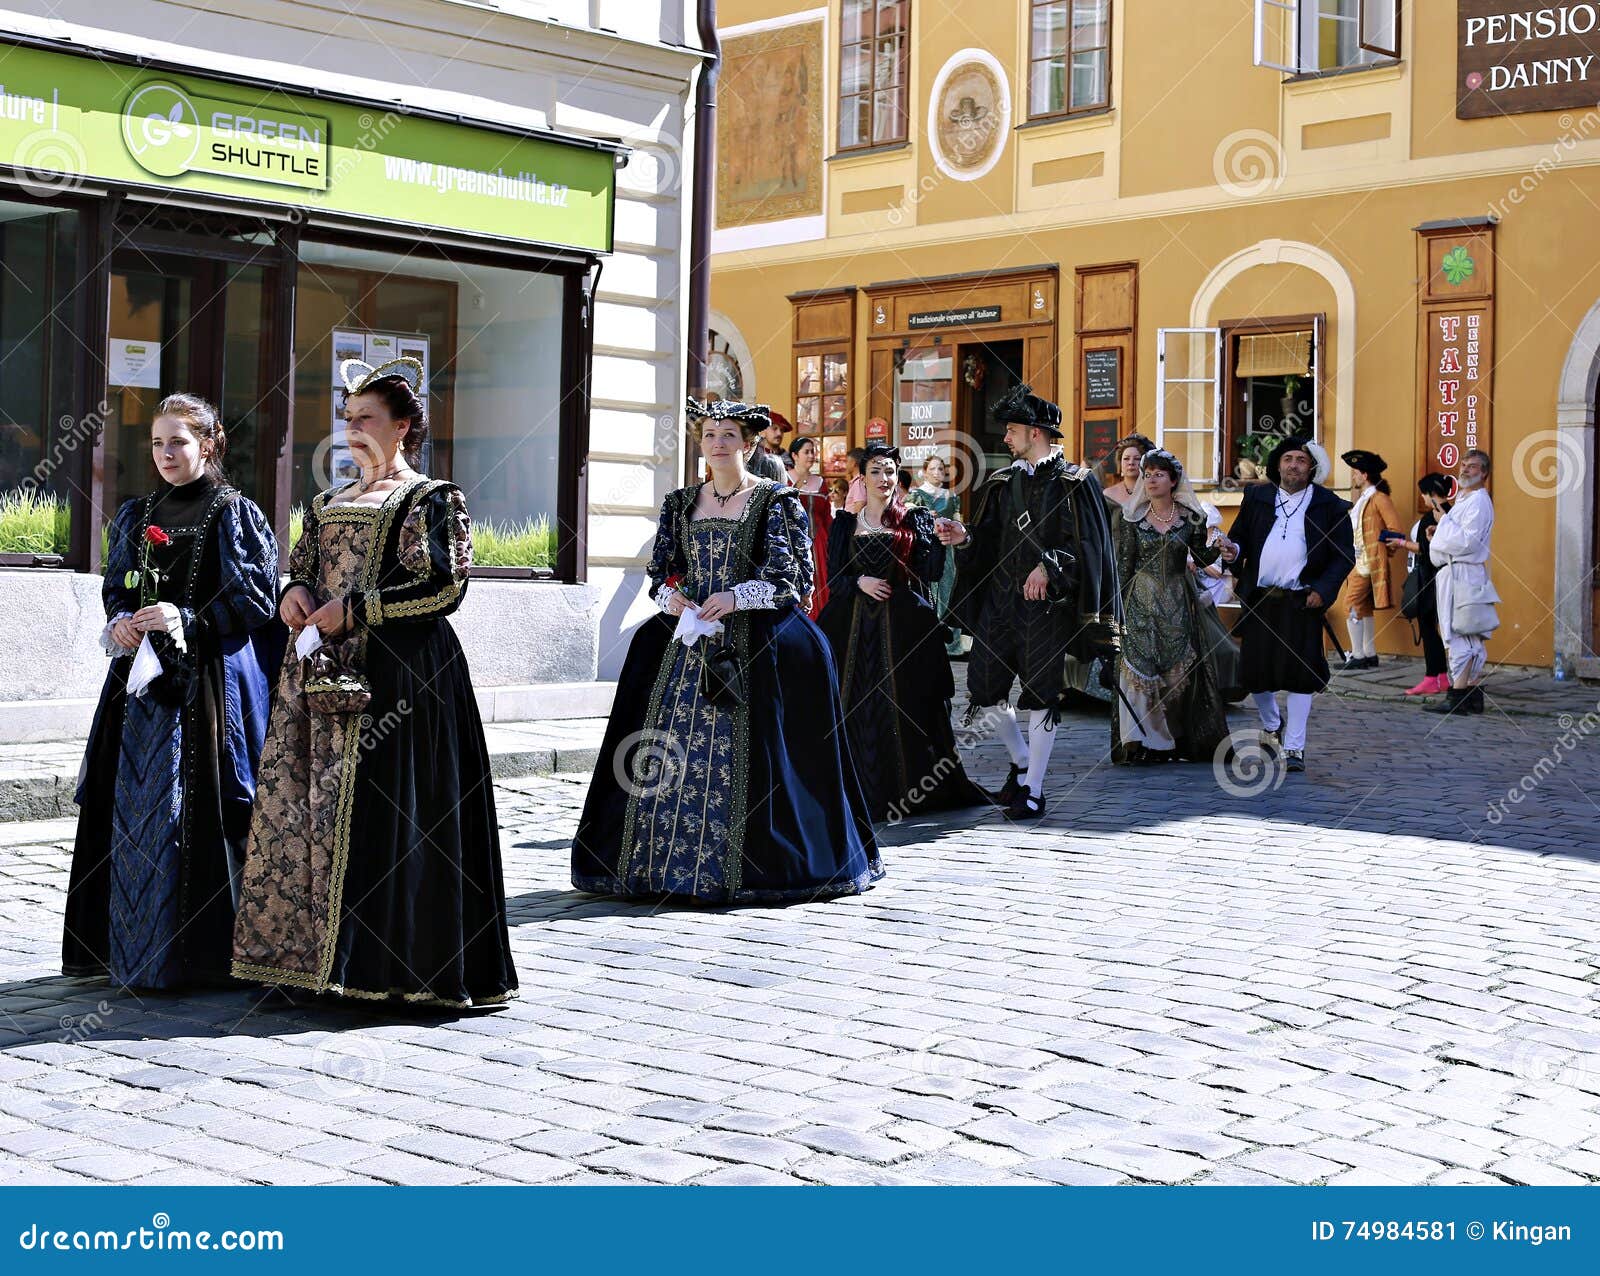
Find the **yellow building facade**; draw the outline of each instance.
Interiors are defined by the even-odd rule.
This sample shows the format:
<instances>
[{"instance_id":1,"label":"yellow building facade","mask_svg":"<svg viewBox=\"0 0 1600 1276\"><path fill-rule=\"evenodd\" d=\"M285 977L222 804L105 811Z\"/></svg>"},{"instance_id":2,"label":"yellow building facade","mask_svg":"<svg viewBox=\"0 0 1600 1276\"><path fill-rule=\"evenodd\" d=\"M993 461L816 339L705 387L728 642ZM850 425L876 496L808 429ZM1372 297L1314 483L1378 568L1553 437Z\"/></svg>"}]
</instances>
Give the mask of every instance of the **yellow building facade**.
<instances>
[{"instance_id":1,"label":"yellow building facade","mask_svg":"<svg viewBox=\"0 0 1600 1276\"><path fill-rule=\"evenodd\" d=\"M912 463L937 452L953 462L958 487L1001 456L986 408L1018 378L1064 407L1068 456L1095 462L1118 436L1140 430L1182 456L1204 497L1227 510L1277 433L1310 428L1334 456L1357 446L1383 454L1402 518L1416 514L1416 479L1477 445L1494 457L1495 579L1505 603L1490 655L1504 662L1600 672L1594 417L1600 357L1600 5L1433 0L828 0L725 0L712 303L714 388L767 401L820 443L830 467L867 438L889 438ZM1392 610L1379 618L1382 651L1413 653L1410 629Z\"/></svg>"}]
</instances>

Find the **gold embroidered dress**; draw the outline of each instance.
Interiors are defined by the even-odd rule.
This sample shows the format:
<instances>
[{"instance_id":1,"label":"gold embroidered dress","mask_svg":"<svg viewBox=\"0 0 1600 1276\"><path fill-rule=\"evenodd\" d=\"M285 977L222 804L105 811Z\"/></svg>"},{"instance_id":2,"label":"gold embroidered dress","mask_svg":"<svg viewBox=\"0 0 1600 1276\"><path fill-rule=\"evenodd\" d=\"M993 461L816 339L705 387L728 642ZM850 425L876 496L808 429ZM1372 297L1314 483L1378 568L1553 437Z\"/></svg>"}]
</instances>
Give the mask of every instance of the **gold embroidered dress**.
<instances>
[{"instance_id":1,"label":"gold embroidered dress","mask_svg":"<svg viewBox=\"0 0 1600 1276\"><path fill-rule=\"evenodd\" d=\"M419 478L394 489L378 507L348 503L341 487L315 497L289 561L289 586L304 585L322 602L348 596L356 628L306 661L287 651L268 732L234 938L234 974L240 978L359 997L476 1005L503 1000L517 987L509 950L498 836L486 744L463 652L445 617L461 604L471 563L471 527L462 493L449 483ZM371 698L364 708L333 711L309 688L370 685Z\"/></svg>"}]
</instances>

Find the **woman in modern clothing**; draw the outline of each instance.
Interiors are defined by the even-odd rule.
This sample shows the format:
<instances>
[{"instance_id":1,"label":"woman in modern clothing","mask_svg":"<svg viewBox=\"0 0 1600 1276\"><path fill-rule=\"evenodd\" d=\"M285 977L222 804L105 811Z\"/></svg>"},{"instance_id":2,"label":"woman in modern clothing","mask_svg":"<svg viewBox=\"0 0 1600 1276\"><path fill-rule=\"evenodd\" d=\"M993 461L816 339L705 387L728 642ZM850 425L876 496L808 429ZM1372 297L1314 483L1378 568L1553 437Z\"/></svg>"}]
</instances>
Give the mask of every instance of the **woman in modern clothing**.
<instances>
[{"instance_id":1,"label":"woman in modern clothing","mask_svg":"<svg viewBox=\"0 0 1600 1276\"><path fill-rule=\"evenodd\" d=\"M1433 563L1427 546L1439 519L1450 507L1452 480L1444 474L1431 472L1419 479L1417 487L1427 507L1400 546L1408 552L1408 574L1402 611L1418 628L1425 661L1424 677L1404 693L1408 696L1442 695L1450 689L1448 657L1440 630L1435 580L1439 570Z\"/></svg>"},{"instance_id":2,"label":"woman in modern clothing","mask_svg":"<svg viewBox=\"0 0 1600 1276\"><path fill-rule=\"evenodd\" d=\"M1157 449L1142 456L1140 481L1113 528L1125 620L1121 655L1118 663L1119 701L1113 717L1113 761L1120 762L1209 761L1227 732L1223 702L1212 663L1204 658L1205 639L1190 559L1203 566L1237 554L1226 538L1211 538L1205 513L1186 480L1181 465L1172 453Z\"/></svg>"},{"instance_id":3,"label":"woman in modern clothing","mask_svg":"<svg viewBox=\"0 0 1600 1276\"><path fill-rule=\"evenodd\" d=\"M645 621L632 638L572 852L572 885L585 892L642 897L678 897L712 903L805 901L864 892L883 873L860 785L848 754L833 665L825 639L798 604L811 587L811 536L796 489L754 478L743 466L744 443L767 418L760 405L689 400L690 429L709 468L708 480L667 494L648 571L660 614Z\"/></svg>"},{"instance_id":4,"label":"woman in modern clothing","mask_svg":"<svg viewBox=\"0 0 1600 1276\"><path fill-rule=\"evenodd\" d=\"M985 804L986 796L968 779L956 750L949 709L955 690L938 616L926 595L927 583L941 578L947 554L935 533L935 516L929 508L906 506L896 485L899 451L877 443L864 450L865 497L837 515L830 551L830 575L835 584L833 599L819 622L833 650L852 756L858 760L872 818L877 822L921 812Z\"/></svg>"},{"instance_id":5,"label":"woman in modern clothing","mask_svg":"<svg viewBox=\"0 0 1600 1276\"><path fill-rule=\"evenodd\" d=\"M486 743L463 651L445 617L460 607L472 562L471 523L460 489L417 473L426 427L418 361L401 358L375 369L347 360L346 431L361 476L314 497L291 556L279 614L298 636L315 629L321 648L287 653L272 713L234 943L234 975L268 984L358 998L457 1006L503 1002L517 987L509 946L497 824Z\"/></svg>"},{"instance_id":6,"label":"woman in modern clothing","mask_svg":"<svg viewBox=\"0 0 1600 1276\"><path fill-rule=\"evenodd\" d=\"M226 481L222 467L227 437L214 407L193 395L175 394L161 401L151 426L151 446L159 481L146 497L125 501L109 525L103 591L107 622L101 641L112 661L91 730L77 802L81 806L66 908L63 967L68 975L107 975L117 986L162 990L227 978L234 912L270 698L270 683L283 649L284 633L274 620L278 559L275 539L263 512Z\"/></svg>"},{"instance_id":7,"label":"woman in modern clothing","mask_svg":"<svg viewBox=\"0 0 1600 1276\"><path fill-rule=\"evenodd\" d=\"M814 620L819 616L828 599L827 564L829 534L833 518L833 511L825 480L818 470L819 444L815 438L797 438L788 450L794 466L790 481L806 513L810 528L814 574L812 591L807 613Z\"/></svg>"},{"instance_id":8,"label":"woman in modern clothing","mask_svg":"<svg viewBox=\"0 0 1600 1276\"><path fill-rule=\"evenodd\" d=\"M944 458L931 454L923 465L921 482L912 489L907 499L909 504L927 509L937 518L959 519L959 498L946 487L948 468ZM926 582L926 595L949 634L946 650L950 656L960 656L964 650L964 645L949 613L950 603L954 591L956 555L946 553L944 568L938 579Z\"/></svg>"}]
</instances>

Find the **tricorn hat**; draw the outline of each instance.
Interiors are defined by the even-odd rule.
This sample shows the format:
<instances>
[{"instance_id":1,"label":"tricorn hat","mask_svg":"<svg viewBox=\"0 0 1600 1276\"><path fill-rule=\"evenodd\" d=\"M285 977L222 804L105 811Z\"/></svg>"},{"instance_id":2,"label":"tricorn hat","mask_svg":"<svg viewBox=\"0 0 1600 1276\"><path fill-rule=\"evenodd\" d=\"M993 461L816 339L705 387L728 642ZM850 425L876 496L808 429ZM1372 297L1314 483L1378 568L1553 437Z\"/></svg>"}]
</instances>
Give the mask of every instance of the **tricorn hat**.
<instances>
[{"instance_id":1,"label":"tricorn hat","mask_svg":"<svg viewBox=\"0 0 1600 1276\"><path fill-rule=\"evenodd\" d=\"M1355 449L1342 453L1341 460L1352 469L1361 472L1371 479L1377 479L1387 468L1387 462L1379 455L1373 452L1359 449Z\"/></svg>"},{"instance_id":2,"label":"tricorn hat","mask_svg":"<svg viewBox=\"0 0 1600 1276\"><path fill-rule=\"evenodd\" d=\"M1002 424L1016 423L1040 429L1059 439L1063 436L1061 425L1063 417L1059 405L1034 395L1029 385L1019 382L994 405L992 414L995 421Z\"/></svg>"}]
</instances>

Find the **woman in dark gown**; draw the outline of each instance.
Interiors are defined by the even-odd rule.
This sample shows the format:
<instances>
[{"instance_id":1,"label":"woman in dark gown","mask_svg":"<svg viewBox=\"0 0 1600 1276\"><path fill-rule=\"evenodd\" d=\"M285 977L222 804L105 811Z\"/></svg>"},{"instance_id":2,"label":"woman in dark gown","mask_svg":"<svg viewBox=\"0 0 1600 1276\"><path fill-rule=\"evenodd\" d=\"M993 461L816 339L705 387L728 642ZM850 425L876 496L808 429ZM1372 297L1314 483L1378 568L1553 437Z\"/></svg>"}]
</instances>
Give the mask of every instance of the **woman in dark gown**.
<instances>
[{"instance_id":1,"label":"woman in dark gown","mask_svg":"<svg viewBox=\"0 0 1600 1276\"><path fill-rule=\"evenodd\" d=\"M257 506L225 482L220 466L227 439L213 407L192 395L172 395L160 403L151 427L154 459L162 481L146 498L125 501L109 526L103 592L108 623L101 641L113 659L95 717L76 799L80 810L66 910L62 968L68 975L104 975L124 988L169 989L227 978L235 908L274 671L283 649L284 632L274 619L278 548L266 518ZM135 652L147 635L163 671L138 694L127 693ZM147 552L153 581L143 576Z\"/></svg>"},{"instance_id":2,"label":"woman in dark gown","mask_svg":"<svg viewBox=\"0 0 1600 1276\"><path fill-rule=\"evenodd\" d=\"M1214 662L1206 658L1211 638L1202 621L1200 593L1188 563L1192 560L1206 566L1237 553L1226 538L1212 539L1203 510L1173 453L1155 449L1142 457L1139 483L1112 525L1124 614L1122 646L1117 670L1120 695L1112 715L1112 761L1143 764L1181 760L1209 762L1228 733L1222 691L1216 684Z\"/></svg>"},{"instance_id":3,"label":"woman in dark gown","mask_svg":"<svg viewBox=\"0 0 1600 1276\"><path fill-rule=\"evenodd\" d=\"M767 416L761 406L689 401L690 426L711 471L708 481L671 492L664 501L648 573L660 612L636 630L620 676L607 732L572 848L572 883L581 892L643 897L670 896L713 903L807 901L863 892L883 873L857 776L847 754L832 661L825 640L798 604L812 586L810 531L796 491L747 474L743 449ZM685 643L674 632L694 622L723 625L723 633Z\"/></svg>"},{"instance_id":4,"label":"woman in dark gown","mask_svg":"<svg viewBox=\"0 0 1600 1276\"><path fill-rule=\"evenodd\" d=\"M363 374L347 372L346 433L363 474L314 498L291 556L279 612L296 634L314 627L327 645L303 658L287 653L272 711L234 938L234 974L241 979L346 997L454 1006L494 1004L506 1000L518 986L509 946L496 813L486 743L464 653L446 618L464 599L472 560L471 521L460 489L416 473L427 420L416 390L422 365L404 358Z\"/></svg>"},{"instance_id":5,"label":"woman in dark gown","mask_svg":"<svg viewBox=\"0 0 1600 1276\"><path fill-rule=\"evenodd\" d=\"M927 508L906 505L897 486L898 450L872 443L863 458L867 498L851 500L836 517L830 540L831 601L818 621L835 655L851 753L858 763L872 819L896 821L913 813L987 804L986 796L968 779L956 750L949 709L954 690L944 628L926 593L942 576L946 551L935 535L935 515Z\"/></svg>"}]
</instances>

